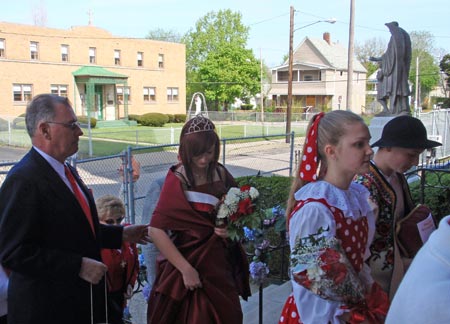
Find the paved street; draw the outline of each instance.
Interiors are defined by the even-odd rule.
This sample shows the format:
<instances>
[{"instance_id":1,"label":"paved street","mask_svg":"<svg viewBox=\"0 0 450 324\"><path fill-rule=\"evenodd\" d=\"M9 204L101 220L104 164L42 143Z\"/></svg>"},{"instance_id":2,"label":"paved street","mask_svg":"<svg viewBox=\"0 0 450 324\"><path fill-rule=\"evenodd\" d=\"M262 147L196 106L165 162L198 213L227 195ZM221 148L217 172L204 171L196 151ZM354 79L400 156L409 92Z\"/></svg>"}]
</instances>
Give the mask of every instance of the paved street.
<instances>
[{"instance_id":1,"label":"paved street","mask_svg":"<svg viewBox=\"0 0 450 324\"><path fill-rule=\"evenodd\" d=\"M26 148L20 148L5 146L0 146L0 162L6 162L17 161L21 159L28 151L30 149Z\"/></svg>"}]
</instances>

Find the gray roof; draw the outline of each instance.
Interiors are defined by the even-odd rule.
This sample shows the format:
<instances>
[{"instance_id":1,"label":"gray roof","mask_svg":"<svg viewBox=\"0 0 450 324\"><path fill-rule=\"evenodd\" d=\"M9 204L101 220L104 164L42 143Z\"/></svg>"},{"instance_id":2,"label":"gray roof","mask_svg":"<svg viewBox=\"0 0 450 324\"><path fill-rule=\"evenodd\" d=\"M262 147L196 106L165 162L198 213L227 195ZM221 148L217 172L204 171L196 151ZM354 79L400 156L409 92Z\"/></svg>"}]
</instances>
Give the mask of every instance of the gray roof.
<instances>
[{"instance_id":1,"label":"gray roof","mask_svg":"<svg viewBox=\"0 0 450 324\"><path fill-rule=\"evenodd\" d=\"M331 67L341 70L347 70L348 66L348 50L339 43L333 43L329 44L325 40L321 39L313 38L306 37L296 50L300 48L305 42L309 41L323 56L326 61L328 61ZM356 57L354 57L353 66L353 71L363 72L367 72L363 65L360 63Z\"/></svg>"},{"instance_id":2,"label":"gray roof","mask_svg":"<svg viewBox=\"0 0 450 324\"><path fill-rule=\"evenodd\" d=\"M325 40L313 38L305 37L301 43L295 48L294 53L298 51L302 46L310 46L314 47L320 54L326 65L322 65L315 63L294 61L293 64L296 65L300 64L313 67L316 67L320 69L324 69L328 68L347 71L348 66L347 62L348 50L339 43L334 43L328 44ZM368 72L355 56L353 63L353 68L354 72ZM287 67L287 60L284 64L273 68L275 70L281 69Z\"/></svg>"}]
</instances>

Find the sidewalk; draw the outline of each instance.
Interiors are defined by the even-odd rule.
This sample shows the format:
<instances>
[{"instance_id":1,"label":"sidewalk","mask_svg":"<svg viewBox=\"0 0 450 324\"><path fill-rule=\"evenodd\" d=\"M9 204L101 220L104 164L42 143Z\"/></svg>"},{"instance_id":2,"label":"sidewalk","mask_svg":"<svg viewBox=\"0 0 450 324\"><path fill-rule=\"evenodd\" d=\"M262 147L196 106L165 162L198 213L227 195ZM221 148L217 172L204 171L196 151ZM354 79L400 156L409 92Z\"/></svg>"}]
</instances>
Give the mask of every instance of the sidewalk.
<instances>
[{"instance_id":1,"label":"sidewalk","mask_svg":"<svg viewBox=\"0 0 450 324\"><path fill-rule=\"evenodd\" d=\"M281 285L270 285L263 290L263 324L277 324L284 304L292 289L290 281L288 281ZM244 316L243 324L259 324L259 296L258 287L254 286L252 289L252 296L246 301L241 300L241 305ZM133 296L129 304L133 324L146 324L146 318L147 304L141 291Z\"/></svg>"}]
</instances>

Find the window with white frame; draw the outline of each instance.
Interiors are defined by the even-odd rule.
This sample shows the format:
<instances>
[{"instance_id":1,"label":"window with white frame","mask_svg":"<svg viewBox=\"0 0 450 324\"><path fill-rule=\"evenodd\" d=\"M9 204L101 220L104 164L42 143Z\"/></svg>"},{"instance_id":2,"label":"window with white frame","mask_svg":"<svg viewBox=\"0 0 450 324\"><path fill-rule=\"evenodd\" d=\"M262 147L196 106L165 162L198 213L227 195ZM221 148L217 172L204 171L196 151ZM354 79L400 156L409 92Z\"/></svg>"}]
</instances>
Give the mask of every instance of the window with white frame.
<instances>
[{"instance_id":1,"label":"window with white frame","mask_svg":"<svg viewBox=\"0 0 450 324\"><path fill-rule=\"evenodd\" d=\"M311 75L304 75L303 80L304 81L313 81L313 76Z\"/></svg>"},{"instance_id":2,"label":"window with white frame","mask_svg":"<svg viewBox=\"0 0 450 324\"><path fill-rule=\"evenodd\" d=\"M66 97L68 96L68 86L66 85L51 85L51 93L59 96Z\"/></svg>"},{"instance_id":3,"label":"window with white frame","mask_svg":"<svg viewBox=\"0 0 450 324\"><path fill-rule=\"evenodd\" d=\"M90 47L89 50L89 61L91 64L95 64L96 62L96 48L94 47Z\"/></svg>"},{"instance_id":4,"label":"window with white frame","mask_svg":"<svg viewBox=\"0 0 450 324\"><path fill-rule=\"evenodd\" d=\"M170 102L177 102L179 99L178 88L174 87L171 87L167 88L167 101Z\"/></svg>"},{"instance_id":5,"label":"window with white frame","mask_svg":"<svg viewBox=\"0 0 450 324\"><path fill-rule=\"evenodd\" d=\"M160 68L164 68L164 54L159 54L158 57L158 67Z\"/></svg>"},{"instance_id":6,"label":"window with white frame","mask_svg":"<svg viewBox=\"0 0 450 324\"><path fill-rule=\"evenodd\" d=\"M116 87L116 91L117 97L116 95L117 102L122 103L124 102L124 95L125 93L128 102L132 100L131 99L130 87L118 86Z\"/></svg>"},{"instance_id":7,"label":"window with white frame","mask_svg":"<svg viewBox=\"0 0 450 324\"><path fill-rule=\"evenodd\" d=\"M121 51L119 50L114 50L114 59L115 65L121 65Z\"/></svg>"},{"instance_id":8,"label":"window with white frame","mask_svg":"<svg viewBox=\"0 0 450 324\"><path fill-rule=\"evenodd\" d=\"M277 82L287 82L289 77L289 75L288 71L277 71ZM297 70L293 70L292 73L292 78L293 82L298 82L299 80L299 71Z\"/></svg>"},{"instance_id":9,"label":"window with white frame","mask_svg":"<svg viewBox=\"0 0 450 324\"><path fill-rule=\"evenodd\" d=\"M156 102L156 88L154 87L144 87L143 90L143 98L144 102Z\"/></svg>"},{"instance_id":10,"label":"window with white frame","mask_svg":"<svg viewBox=\"0 0 450 324\"><path fill-rule=\"evenodd\" d=\"M139 67L143 67L143 52L137 52L137 66Z\"/></svg>"},{"instance_id":11,"label":"window with white frame","mask_svg":"<svg viewBox=\"0 0 450 324\"><path fill-rule=\"evenodd\" d=\"M69 45L62 44L61 47L61 61L64 62L68 62L69 60Z\"/></svg>"},{"instance_id":12,"label":"window with white frame","mask_svg":"<svg viewBox=\"0 0 450 324\"><path fill-rule=\"evenodd\" d=\"M13 87L13 98L14 102L27 102L31 101L32 97L32 85L30 84L14 84Z\"/></svg>"},{"instance_id":13,"label":"window with white frame","mask_svg":"<svg viewBox=\"0 0 450 324\"><path fill-rule=\"evenodd\" d=\"M5 56L5 39L0 39L0 58L6 57Z\"/></svg>"},{"instance_id":14,"label":"window with white frame","mask_svg":"<svg viewBox=\"0 0 450 324\"><path fill-rule=\"evenodd\" d=\"M31 60L37 60L39 59L38 50L38 42L30 42L30 54Z\"/></svg>"}]
</instances>

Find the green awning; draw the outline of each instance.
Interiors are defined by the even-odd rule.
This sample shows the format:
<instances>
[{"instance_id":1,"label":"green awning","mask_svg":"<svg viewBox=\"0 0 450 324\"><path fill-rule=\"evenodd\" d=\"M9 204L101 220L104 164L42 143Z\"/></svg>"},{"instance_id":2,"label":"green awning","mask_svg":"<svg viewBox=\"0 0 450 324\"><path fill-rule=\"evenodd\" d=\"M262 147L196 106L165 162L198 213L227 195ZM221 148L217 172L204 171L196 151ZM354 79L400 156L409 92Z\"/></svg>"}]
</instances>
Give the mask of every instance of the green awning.
<instances>
[{"instance_id":1,"label":"green awning","mask_svg":"<svg viewBox=\"0 0 450 324\"><path fill-rule=\"evenodd\" d=\"M116 78L121 78L126 79L129 77L128 76L121 74L109 71L101 67L93 66L84 66L79 69L71 73L76 77L95 77Z\"/></svg>"}]
</instances>

